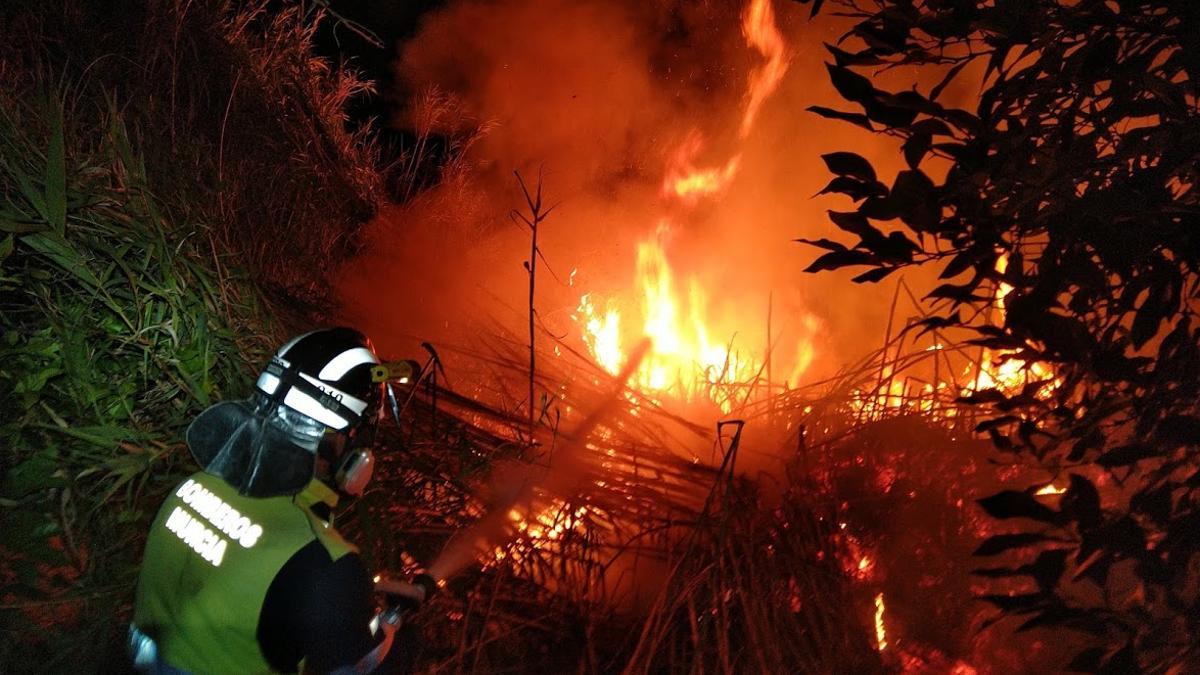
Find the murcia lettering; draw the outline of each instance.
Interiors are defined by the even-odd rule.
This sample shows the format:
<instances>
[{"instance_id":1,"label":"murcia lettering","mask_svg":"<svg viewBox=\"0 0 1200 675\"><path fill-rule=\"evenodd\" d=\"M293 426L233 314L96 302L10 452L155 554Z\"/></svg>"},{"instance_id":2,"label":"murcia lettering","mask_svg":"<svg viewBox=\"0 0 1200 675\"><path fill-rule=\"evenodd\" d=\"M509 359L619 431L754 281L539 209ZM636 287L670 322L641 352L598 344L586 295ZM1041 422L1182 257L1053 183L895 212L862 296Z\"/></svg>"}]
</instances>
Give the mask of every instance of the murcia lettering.
<instances>
[{"instance_id":1,"label":"murcia lettering","mask_svg":"<svg viewBox=\"0 0 1200 675\"><path fill-rule=\"evenodd\" d=\"M187 505L196 510L211 526L237 542L244 548L249 548L255 545L263 533L263 528L230 506L209 490L192 479L188 479L177 490L175 494Z\"/></svg>"},{"instance_id":2,"label":"murcia lettering","mask_svg":"<svg viewBox=\"0 0 1200 675\"><path fill-rule=\"evenodd\" d=\"M226 540L207 527L203 522L196 518L183 507L176 506L167 520L165 526L195 552L208 562L215 566L220 566L228 544Z\"/></svg>"}]
</instances>

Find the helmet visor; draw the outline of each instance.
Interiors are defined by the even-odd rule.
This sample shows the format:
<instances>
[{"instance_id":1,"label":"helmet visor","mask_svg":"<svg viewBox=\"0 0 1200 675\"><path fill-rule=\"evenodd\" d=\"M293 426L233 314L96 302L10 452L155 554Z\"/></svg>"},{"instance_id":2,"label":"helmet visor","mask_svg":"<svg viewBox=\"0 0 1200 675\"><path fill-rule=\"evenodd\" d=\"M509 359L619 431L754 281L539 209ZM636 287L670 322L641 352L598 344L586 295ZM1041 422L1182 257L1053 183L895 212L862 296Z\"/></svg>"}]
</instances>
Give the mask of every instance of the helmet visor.
<instances>
[{"instance_id":1,"label":"helmet visor","mask_svg":"<svg viewBox=\"0 0 1200 675\"><path fill-rule=\"evenodd\" d=\"M220 477L237 489L240 494L253 497L292 495L302 490L313 478L315 449L325 428L321 424L283 406L257 409L252 401L233 401L216 404L200 414L187 429L186 438L191 454L206 472Z\"/></svg>"}]
</instances>

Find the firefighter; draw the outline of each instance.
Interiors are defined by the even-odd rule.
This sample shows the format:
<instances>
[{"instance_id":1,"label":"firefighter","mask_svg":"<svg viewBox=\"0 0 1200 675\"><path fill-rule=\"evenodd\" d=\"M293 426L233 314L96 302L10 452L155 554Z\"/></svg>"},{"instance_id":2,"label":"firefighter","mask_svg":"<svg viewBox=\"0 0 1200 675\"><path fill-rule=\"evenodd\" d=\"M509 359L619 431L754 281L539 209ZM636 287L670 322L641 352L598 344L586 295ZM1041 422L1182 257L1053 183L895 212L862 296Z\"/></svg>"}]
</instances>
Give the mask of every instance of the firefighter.
<instances>
[{"instance_id":1,"label":"firefighter","mask_svg":"<svg viewBox=\"0 0 1200 675\"><path fill-rule=\"evenodd\" d=\"M366 337L351 328L335 328L303 334L280 348L258 378L252 400L222 402L203 411L186 430L187 446L202 469L172 490L151 526L138 583L129 643L137 669L149 673L391 672L411 656L395 634L395 612L377 613L373 580L356 550L334 527L333 512L342 498L361 495L372 473L371 443L383 386L372 373L380 362ZM413 585L388 582L387 590L419 604L437 588L430 578L420 576Z\"/></svg>"}]
</instances>

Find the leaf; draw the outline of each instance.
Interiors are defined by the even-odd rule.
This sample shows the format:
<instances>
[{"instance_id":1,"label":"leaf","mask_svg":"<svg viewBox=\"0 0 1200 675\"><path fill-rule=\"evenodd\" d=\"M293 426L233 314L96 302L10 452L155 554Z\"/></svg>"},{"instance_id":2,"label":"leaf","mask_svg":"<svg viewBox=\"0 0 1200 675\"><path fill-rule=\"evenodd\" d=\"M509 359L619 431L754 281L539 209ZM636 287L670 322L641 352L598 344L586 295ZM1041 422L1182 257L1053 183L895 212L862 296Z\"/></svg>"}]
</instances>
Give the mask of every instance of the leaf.
<instances>
[{"instance_id":1,"label":"leaf","mask_svg":"<svg viewBox=\"0 0 1200 675\"><path fill-rule=\"evenodd\" d=\"M1049 537L1036 533L995 534L983 541L972 554L972 556L981 557L996 555L1015 548L1022 548L1047 541L1052 541Z\"/></svg>"},{"instance_id":2,"label":"leaf","mask_svg":"<svg viewBox=\"0 0 1200 675\"><path fill-rule=\"evenodd\" d=\"M884 63L881 59L874 55L868 50L856 53L848 52L828 43L824 43L824 47L834 56L836 64L840 66L846 66L865 65L869 66L880 65Z\"/></svg>"},{"instance_id":3,"label":"leaf","mask_svg":"<svg viewBox=\"0 0 1200 675\"><path fill-rule=\"evenodd\" d=\"M1093 369L1098 377L1109 382L1116 382L1136 378L1139 362L1133 359L1128 358L1117 349L1110 349L1096 355L1093 360ZM1081 314L1087 311L1086 306L1076 312Z\"/></svg>"},{"instance_id":4,"label":"leaf","mask_svg":"<svg viewBox=\"0 0 1200 675\"><path fill-rule=\"evenodd\" d=\"M973 292L976 288L977 284L973 282L969 282L961 285L947 283L940 285L934 289L925 296L926 299L935 299L942 298L951 300L957 304L964 304L988 299L984 296L978 295Z\"/></svg>"},{"instance_id":5,"label":"leaf","mask_svg":"<svg viewBox=\"0 0 1200 675\"><path fill-rule=\"evenodd\" d=\"M1156 432L1157 436L1169 444L1194 446L1200 444L1200 418L1188 415L1171 415L1159 422ZM0 254L0 260L4 255Z\"/></svg>"},{"instance_id":6,"label":"leaf","mask_svg":"<svg viewBox=\"0 0 1200 675\"><path fill-rule=\"evenodd\" d=\"M43 449L9 470L0 483L0 493L9 498L17 499L39 491L66 485L66 480L58 473L59 467L55 451Z\"/></svg>"},{"instance_id":7,"label":"leaf","mask_svg":"<svg viewBox=\"0 0 1200 675\"><path fill-rule=\"evenodd\" d=\"M873 253L859 250L846 250L842 251L835 251L822 255L803 271L811 273L827 270L832 270L847 266L876 264L879 260Z\"/></svg>"},{"instance_id":8,"label":"leaf","mask_svg":"<svg viewBox=\"0 0 1200 675\"><path fill-rule=\"evenodd\" d=\"M999 72L1009 52L1013 47L1013 45L1003 43L994 48L985 70L982 81L986 83L993 71Z\"/></svg>"},{"instance_id":9,"label":"leaf","mask_svg":"<svg viewBox=\"0 0 1200 675\"><path fill-rule=\"evenodd\" d=\"M1174 488L1173 484L1167 483L1157 488L1138 491L1130 499L1130 508L1133 512L1144 514L1159 525L1165 525L1170 519L1173 503L1172 493Z\"/></svg>"},{"instance_id":10,"label":"leaf","mask_svg":"<svg viewBox=\"0 0 1200 675\"><path fill-rule=\"evenodd\" d=\"M33 181L18 163L8 162L0 159L0 164L16 181L20 188L20 194L34 209L43 220L49 222L49 215L47 214L44 193L35 186Z\"/></svg>"},{"instance_id":11,"label":"leaf","mask_svg":"<svg viewBox=\"0 0 1200 675\"><path fill-rule=\"evenodd\" d=\"M0 242L0 262L2 262L11 255L14 249L14 236L11 233Z\"/></svg>"},{"instance_id":12,"label":"leaf","mask_svg":"<svg viewBox=\"0 0 1200 675\"><path fill-rule=\"evenodd\" d=\"M1099 493L1093 483L1085 477L1078 474L1072 473L1069 478L1070 483L1059 504L1060 511L1078 523L1081 529L1088 530L1099 526L1101 519L1101 509Z\"/></svg>"},{"instance_id":13,"label":"leaf","mask_svg":"<svg viewBox=\"0 0 1200 675\"><path fill-rule=\"evenodd\" d=\"M881 232L868 223L867 218L856 212L839 212L831 210L826 211L830 219L839 229L856 235L865 241L878 241L884 238Z\"/></svg>"},{"instance_id":14,"label":"leaf","mask_svg":"<svg viewBox=\"0 0 1200 675\"><path fill-rule=\"evenodd\" d=\"M988 514L998 519L1025 518L1051 523L1058 520L1060 514L1036 499L1027 492L1005 490L991 496L976 500Z\"/></svg>"},{"instance_id":15,"label":"leaf","mask_svg":"<svg viewBox=\"0 0 1200 675\"><path fill-rule=\"evenodd\" d=\"M795 242L813 246L831 251L843 251L848 250L846 246L838 242L830 240L826 238L822 238L815 240L803 239L792 240Z\"/></svg>"},{"instance_id":16,"label":"leaf","mask_svg":"<svg viewBox=\"0 0 1200 675\"><path fill-rule=\"evenodd\" d=\"M885 239L879 240L868 240L864 238L863 246L870 249L879 255L881 259L899 263L908 263L912 261L914 253L920 250L916 243L907 238L902 232L894 231L889 233Z\"/></svg>"},{"instance_id":17,"label":"leaf","mask_svg":"<svg viewBox=\"0 0 1200 675\"><path fill-rule=\"evenodd\" d=\"M944 120L957 127L961 130L969 134L973 134L977 133L981 126L979 118L968 111L959 109L947 109L944 114Z\"/></svg>"},{"instance_id":18,"label":"leaf","mask_svg":"<svg viewBox=\"0 0 1200 675\"><path fill-rule=\"evenodd\" d=\"M1028 571L1034 578L1040 589L1044 592L1050 592L1056 587L1065 569L1066 560L1070 551L1064 548L1041 551L1034 563L1028 566Z\"/></svg>"},{"instance_id":19,"label":"leaf","mask_svg":"<svg viewBox=\"0 0 1200 675\"><path fill-rule=\"evenodd\" d=\"M934 200L935 187L931 180L921 171L914 169L899 172L890 192L894 206L902 218L911 215L918 207L931 204Z\"/></svg>"},{"instance_id":20,"label":"leaf","mask_svg":"<svg viewBox=\"0 0 1200 675\"><path fill-rule=\"evenodd\" d=\"M930 149L932 141L931 135L924 133L915 133L908 138L903 144L902 149L905 159L910 168L916 169Z\"/></svg>"},{"instance_id":21,"label":"leaf","mask_svg":"<svg viewBox=\"0 0 1200 675\"><path fill-rule=\"evenodd\" d=\"M87 266L82 256L65 239L54 233L31 234L22 237L21 242L43 255L64 271L69 273L93 289L101 288L101 282Z\"/></svg>"},{"instance_id":22,"label":"leaf","mask_svg":"<svg viewBox=\"0 0 1200 675\"><path fill-rule=\"evenodd\" d=\"M894 93L889 93L880 91L876 92L876 103L894 110L892 114L899 115L901 110L906 113L922 113L932 116L940 114L943 110L941 105L931 102L918 92L905 90ZM903 126L907 126L913 123L911 119Z\"/></svg>"},{"instance_id":23,"label":"leaf","mask_svg":"<svg viewBox=\"0 0 1200 675\"><path fill-rule=\"evenodd\" d=\"M1111 656L1104 660L1097 672L1100 675L1125 675L1131 673L1141 672L1138 660L1131 645L1128 644Z\"/></svg>"},{"instance_id":24,"label":"leaf","mask_svg":"<svg viewBox=\"0 0 1200 675\"><path fill-rule=\"evenodd\" d=\"M1101 661L1105 652L1104 648L1098 647L1092 647L1082 650L1075 654L1067 667L1069 671L1094 673L1099 669Z\"/></svg>"},{"instance_id":25,"label":"leaf","mask_svg":"<svg viewBox=\"0 0 1200 675\"><path fill-rule=\"evenodd\" d=\"M940 143L935 143L931 146L933 150L943 153L956 161L961 161L966 153L967 147L965 144L956 142L942 142Z\"/></svg>"},{"instance_id":26,"label":"leaf","mask_svg":"<svg viewBox=\"0 0 1200 675\"><path fill-rule=\"evenodd\" d=\"M992 568L978 568L970 571L971 575L994 579L1011 577L1024 575L1018 569L1005 567L994 567Z\"/></svg>"},{"instance_id":27,"label":"leaf","mask_svg":"<svg viewBox=\"0 0 1200 675\"><path fill-rule=\"evenodd\" d=\"M1048 627L1067 626L1073 629L1088 632L1094 635L1101 635L1104 631L1103 623L1096 615L1093 610L1082 610L1065 606L1061 604L1055 604L1040 612L1016 628L1018 633L1042 627Z\"/></svg>"},{"instance_id":28,"label":"leaf","mask_svg":"<svg viewBox=\"0 0 1200 675\"><path fill-rule=\"evenodd\" d=\"M66 172L63 130L63 113L60 101L55 101L50 104L54 109L50 116L51 128L51 137L47 155L45 182L45 195L46 217L54 232L61 236L65 236L65 223L67 206L66 191Z\"/></svg>"},{"instance_id":29,"label":"leaf","mask_svg":"<svg viewBox=\"0 0 1200 675\"><path fill-rule=\"evenodd\" d=\"M832 64L826 64L831 82L840 95L847 100L861 104L874 98L875 89L867 78L851 71L848 68Z\"/></svg>"},{"instance_id":30,"label":"leaf","mask_svg":"<svg viewBox=\"0 0 1200 675\"><path fill-rule=\"evenodd\" d=\"M891 201L887 196L885 187L885 194L877 197L868 197L859 208L858 212L869 218L883 221L895 219L898 214Z\"/></svg>"},{"instance_id":31,"label":"leaf","mask_svg":"<svg viewBox=\"0 0 1200 675\"><path fill-rule=\"evenodd\" d=\"M1125 515L1096 531L1097 540L1106 553L1111 554L1116 553L1134 557L1145 553L1146 534L1142 527L1129 515Z\"/></svg>"},{"instance_id":32,"label":"leaf","mask_svg":"<svg viewBox=\"0 0 1200 675\"><path fill-rule=\"evenodd\" d=\"M877 283L899 269L899 267L880 267L863 273L852 278L852 282L857 283Z\"/></svg>"},{"instance_id":33,"label":"leaf","mask_svg":"<svg viewBox=\"0 0 1200 675\"><path fill-rule=\"evenodd\" d=\"M957 64L950 69L939 83L932 88L929 95L929 100L933 101L937 99L946 87L971 60L967 59Z\"/></svg>"},{"instance_id":34,"label":"leaf","mask_svg":"<svg viewBox=\"0 0 1200 675\"><path fill-rule=\"evenodd\" d=\"M870 131L876 131L866 114L841 111L821 106L810 106L805 109L826 118L847 121Z\"/></svg>"},{"instance_id":35,"label":"leaf","mask_svg":"<svg viewBox=\"0 0 1200 675\"><path fill-rule=\"evenodd\" d=\"M851 197L854 201L859 201L870 196L886 194L886 186L877 181L871 182L865 182L850 176L837 176L818 193L818 195L831 193L844 194Z\"/></svg>"},{"instance_id":36,"label":"leaf","mask_svg":"<svg viewBox=\"0 0 1200 675\"><path fill-rule=\"evenodd\" d=\"M1156 335L1165 316L1163 309L1148 303L1137 311L1130 332L1130 338L1135 348L1139 349L1148 341Z\"/></svg>"},{"instance_id":37,"label":"leaf","mask_svg":"<svg viewBox=\"0 0 1200 675\"><path fill-rule=\"evenodd\" d=\"M997 388L991 387L978 390L968 395L957 397L956 402L972 405L991 404L999 403L1007 400L1007 396ZM984 431L1000 425L1009 423L1019 418L1010 415L985 421L978 424L974 430L979 431Z\"/></svg>"},{"instance_id":38,"label":"leaf","mask_svg":"<svg viewBox=\"0 0 1200 675\"><path fill-rule=\"evenodd\" d=\"M876 173L869 161L857 154L850 152L834 152L820 156L832 173L839 175L849 175L865 181L873 181L877 179Z\"/></svg>"},{"instance_id":39,"label":"leaf","mask_svg":"<svg viewBox=\"0 0 1200 675\"><path fill-rule=\"evenodd\" d=\"M1110 468L1133 465L1138 461L1152 457L1157 454L1154 448L1145 444L1134 443L1116 447L1104 453L1096 459L1096 463L1106 468Z\"/></svg>"},{"instance_id":40,"label":"leaf","mask_svg":"<svg viewBox=\"0 0 1200 675\"><path fill-rule=\"evenodd\" d=\"M929 118L917 122L910 127L910 132L915 133L927 134L931 136L938 135L951 136L952 132L945 122L939 119Z\"/></svg>"},{"instance_id":41,"label":"leaf","mask_svg":"<svg viewBox=\"0 0 1200 675\"><path fill-rule=\"evenodd\" d=\"M909 126L917 116L917 111L910 108L885 104L876 99L869 99L862 104L869 119L892 128L904 128Z\"/></svg>"},{"instance_id":42,"label":"leaf","mask_svg":"<svg viewBox=\"0 0 1200 675\"><path fill-rule=\"evenodd\" d=\"M1093 428L1082 436L1079 440L1074 443L1067 457L1068 461L1079 461L1088 451L1102 447L1105 439L1104 434L1099 429Z\"/></svg>"},{"instance_id":43,"label":"leaf","mask_svg":"<svg viewBox=\"0 0 1200 675\"><path fill-rule=\"evenodd\" d=\"M1049 353L1066 358L1081 359L1085 354L1089 354L1093 345L1086 326L1076 318L1050 312L1025 313L1025 310L1039 304L1035 299L1019 297L1015 291L1009 295L1015 296L1009 306L1020 307L1020 311L1014 311L1009 314L1009 325L1029 328L1034 338L1044 343Z\"/></svg>"},{"instance_id":44,"label":"leaf","mask_svg":"<svg viewBox=\"0 0 1200 675\"><path fill-rule=\"evenodd\" d=\"M38 222L22 222L0 213L0 232L15 234L23 234L43 231L48 228L44 223Z\"/></svg>"},{"instance_id":45,"label":"leaf","mask_svg":"<svg viewBox=\"0 0 1200 675\"><path fill-rule=\"evenodd\" d=\"M821 5L824 5L824 0L812 0L812 10L809 11L809 18L816 17L818 12L821 12ZM804 5L808 4L809 0L798 0L800 4Z\"/></svg>"},{"instance_id":46,"label":"leaf","mask_svg":"<svg viewBox=\"0 0 1200 675\"><path fill-rule=\"evenodd\" d=\"M956 326L961 324L961 317L958 311L949 316L934 316L919 320L913 323L910 327L922 326L922 328L918 333L918 337L928 332L952 326Z\"/></svg>"},{"instance_id":47,"label":"leaf","mask_svg":"<svg viewBox=\"0 0 1200 675\"><path fill-rule=\"evenodd\" d=\"M1030 593L1028 594L998 595L983 595L978 598L990 603L1002 610L1008 612L1029 612L1043 605L1048 597L1042 593Z\"/></svg>"}]
</instances>

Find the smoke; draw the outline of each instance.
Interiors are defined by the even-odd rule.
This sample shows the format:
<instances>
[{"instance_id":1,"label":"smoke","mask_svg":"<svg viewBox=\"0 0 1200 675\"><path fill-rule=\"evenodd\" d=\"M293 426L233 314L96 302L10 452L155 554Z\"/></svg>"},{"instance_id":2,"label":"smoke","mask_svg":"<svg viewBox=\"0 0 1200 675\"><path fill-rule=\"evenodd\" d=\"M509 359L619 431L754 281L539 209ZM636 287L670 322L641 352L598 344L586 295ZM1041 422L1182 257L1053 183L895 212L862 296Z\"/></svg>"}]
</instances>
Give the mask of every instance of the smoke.
<instances>
[{"instance_id":1,"label":"smoke","mask_svg":"<svg viewBox=\"0 0 1200 675\"><path fill-rule=\"evenodd\" d=\"M399 46L396 67L409 106L392 124L457 139L482 125L489 129L464 152L464 162L442 184L408 203L386 211L373 227L372 258L350 270L343 288L347 313L376 337L385 349L405 349L415 338L455 341L476 333L484 316L516 328L524 316L528 231L513 224L507 214L522 203L513 170L534 181L542 171L547 199L558 206L538 235L547 268L540 272L537 304L541 320L555 334L577 336L580 330L570 317L585 291L627 300L634 276L637 243L653 235L664 217L673 222L665 243L669 263L683 285L691 277L708 292L706 314L719 332L717 339L761 351L767 342L766 320L770 310L776 359L795 362L816 355L805 379L815 379L879 346L893 287L852 287L849 273L806 275L801 271L817 254L791 241L800 237L838 237L823 211L849 205L812 197L830 179L819 154L851 147L874 161L884 176L898 168L895 149L865 132L803 111L809 105L844 107L826 79L822 41L833 41L846 28L829 19L808 22L805 8L777 1L773 6L790 58L777 90L761 102L750 128L743 127L748 84L765 59L742 38L741 3L642 2L635 0L463 0L428 16L413 40ZM687 138L698 133L705 141L693 160L697 166L718 166L739 154L738 171L725 192L684 209L658 195L668 163Z\"/></svg>"},{"instance_id":2,"label":"smoke","mask_svg":"<svg viewBox=\"0 0 1200 675\"><path fill-rule=\"evenodd\" d=\"M463 143L461 157L435 187L383 212L371 228L370 255L343 271L344 315L371 335L388 356L404 356L425 339L443 346L470 343L498 324L519 335L526 317L528 231L509 217L523 202L513 171L532 184L541 176L546 200L556 208L539 232L538 318L549 331L581 346L580 328L571 317L584 292L630 303L640 243L658 236L682 294L692 281L706 292L704 312L718 341L761 352L770 341L777 374L807 364L799 383L816 381L881 345L895 286L851 285L852 271L810 275L802 271L818 253L792 242L796 237L845 239L827 220L825 209L850 210L849 203L814 196L831 178L819 155L849 148L871 160L884 180L901 168L896 146L867 132L805 112L812 104L846 109L827 79L823 42L834 42L848 26L832 18L808 21L806 7L779 1L772 4L787 58L774 63L743 37L743 3L621 0L459 0L428 16L412 40L399 46L396 64L401 99L411 104L390 123L425 134L438 143ZM533 488L570 494L576 473L560 455L550 475L527 466L496 477L502 496L478 525L456 537L431 568L444 579L511 533L510 509L530 500ZM662 197L663 182L682 147L694 168L717 167L730 181L718 194L689 201ZM778 87L766 97L750 93L754 82L776 79ZM595 420L578 424L573 442L581 443Z\"/></svg>"}]
</instances>

